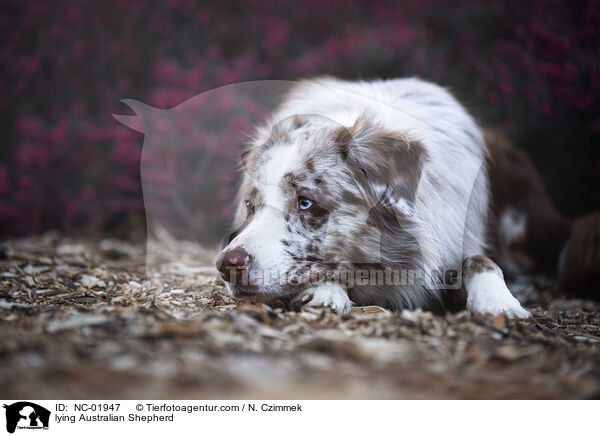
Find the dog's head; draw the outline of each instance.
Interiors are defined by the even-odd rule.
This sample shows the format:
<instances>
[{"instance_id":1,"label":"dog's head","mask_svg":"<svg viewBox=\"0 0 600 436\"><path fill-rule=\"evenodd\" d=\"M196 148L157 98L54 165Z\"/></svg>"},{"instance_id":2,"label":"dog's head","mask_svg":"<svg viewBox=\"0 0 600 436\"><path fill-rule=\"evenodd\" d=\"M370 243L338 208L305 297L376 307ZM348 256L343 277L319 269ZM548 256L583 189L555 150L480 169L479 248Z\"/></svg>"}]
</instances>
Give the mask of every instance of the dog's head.
<instances>
[{"instance_id":1,"label":"dog's head","mask_svg":"<svg viewBox=\"0 0 600 436\"><path fill-rule=\"evenodd\" d=\"M400 220L409 219L415 214L418 183L427 153L419 142L409 140L406 135L387 131L367 116L362 116L350 127L344 127L322 116L304 115L287 118L268 129L260 130L254 144L242 157L244 176L239 195L233 235L217 260L217 266L232 296L256 300L270 300L282 297L292 297L310 285L324 280L330 272L379 262L380 236L382 231L394 231Z\"/></svg>"}]
</instances>

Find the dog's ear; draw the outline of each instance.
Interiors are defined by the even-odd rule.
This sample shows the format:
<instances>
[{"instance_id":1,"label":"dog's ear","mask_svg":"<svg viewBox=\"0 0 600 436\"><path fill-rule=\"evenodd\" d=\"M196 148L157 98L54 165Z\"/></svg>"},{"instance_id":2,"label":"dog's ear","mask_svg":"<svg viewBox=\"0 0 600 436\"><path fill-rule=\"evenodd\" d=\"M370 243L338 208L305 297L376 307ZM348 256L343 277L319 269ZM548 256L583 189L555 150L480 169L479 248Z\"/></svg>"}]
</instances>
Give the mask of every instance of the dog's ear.
<instances>
[{"instance_id":1,"label":"dog's ear","mask_svg":"<svg viewBox=\"0 0 600 436\"><path fill-rule=\"evenodd\" d=\"M418 185L420 180L423 167L428 158L427 152L421 143L411 139L406 135L390 131L362 115L350 129L341 128L335 133L334 140L343 158L351 169L356 181L371 207L391 208L404 215L409 216L414 213Z\"/></svg>"}]
</instances>

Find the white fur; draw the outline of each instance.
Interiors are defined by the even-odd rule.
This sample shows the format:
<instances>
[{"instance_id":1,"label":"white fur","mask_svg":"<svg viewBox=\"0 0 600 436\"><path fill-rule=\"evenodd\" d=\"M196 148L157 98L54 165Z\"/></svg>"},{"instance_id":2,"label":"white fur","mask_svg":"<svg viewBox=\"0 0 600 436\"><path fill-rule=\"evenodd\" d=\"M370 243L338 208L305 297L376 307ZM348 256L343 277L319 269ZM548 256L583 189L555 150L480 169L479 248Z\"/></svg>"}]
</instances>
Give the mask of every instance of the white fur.
<instances>
[{"instance_id":1,"label":"white fur","mask_svg":"<svg viewBox=\"0 0 600 436\"><path fill-rule=\"evenodd\" d=\"M230 247L242 246L251 255L256 269L265 272L263 285L275 284L279 282L279 278L275 273L279 271L284 271L292 265L292 260L285 256L279 239L267 236L274 234L282 234L286 231L281 209L270 205L265 205L256 216L249 224L247 228L231 241ZM229 290L229 283L226 284Z\"/></svg>"},{"instance_id":2,"label":"white fur","mask_svg":"<svg viewBox=\"0 0 600 436\"><path fill-rule=\"evenodd\" d=\"M525 214L510 206L504 210L500 216L498 224L499 250L500 263L506 272L513 275L518 275L531 268L534 261L523 252L519 252L519 257L515 256L513 249L513 244L526 236L527 228L527 218Z\"/></svg>"},{"instance_id":3,"label":"white fur","mask_svg":"<svg viewBox=\"0 0 600 436\"><path fill-rule=\"evenodd\" d=\"M504 246L508 247L515 241L524 236L526 232L526 217L524 213L520 213L512 207L508 207L501 215L499 222L499 231L500 243Z\"/></svg>"},{"instance_id":4,"label":"white fur","mask_svg":"<svg viewBox=\"0 0 600 436\"><path fill-rule=\"evenodd\" d=\"M511 294L504 281L501 275L494 271L489 271L476 274L469 280L465 283L468 295L467 304L468 309L477 313L496 316L504 312L508 317L524 318L528 318L532 316L527 310L523 309L518 300Z\"/></svg>"},{"instance_id":5,"label":"white fur","mask_svg":"<svg viewBox=\"0 0 600 436\"><path fill-rule=\"evenodd\" d=\"M264 205L256 215L246 229L230 242L229 247L241 246L253 256L253 261L257 268L268 273L287 270L293 262L284 252L284 246L280 243L280 239L271 235L282 235L286 233L282 212L286 208L285 199L279 187L279 183L284 174L293 168L298 164L298 154L285 149L275 147L270 151L270 155L260 176L256 182L261 185L264 193ZM268 274L265 277L265 285L269 285Z\"/></svg>"},{"instance_id":6,"label":"white fur","mask_svg":"<svg viewBox=\"0 0 600 436\"><path fill-rule=\"evenodd\" d=\"M294 300L303 303L307 306L316 307L328 307L338 313L347 313L352 309L352 304L344 288L338 285L329 283L324 283L309 288L300 293Z\"/></svg>"}]
</instances>

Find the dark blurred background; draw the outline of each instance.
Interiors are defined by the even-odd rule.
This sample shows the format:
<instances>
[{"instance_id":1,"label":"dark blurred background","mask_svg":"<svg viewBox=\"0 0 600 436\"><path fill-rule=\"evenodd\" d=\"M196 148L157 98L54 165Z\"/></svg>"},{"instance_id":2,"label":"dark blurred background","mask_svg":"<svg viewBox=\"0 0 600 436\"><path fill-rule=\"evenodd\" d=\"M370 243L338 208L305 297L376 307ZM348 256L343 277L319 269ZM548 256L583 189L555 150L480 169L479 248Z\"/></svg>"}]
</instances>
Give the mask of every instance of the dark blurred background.
<instances>
[{"instance_id":1,"label":"dark blurred background","mask_svg":"<svg viewBox=\"0 0 600 436\"><path fill-rule=\"evenodd\" d=\"M170 108L198 94L221 85L256 79L293 79L330 73L348 79L415 75L448 86L484 125L500 127L533 158L559 211L568 216L578 216L600 207L600 1L444 1L440 0L359 2L345 0L202 2L180 0L135 2L110 0L92 1L0 0L0 233L7 236L57 229L67 232L126 232L144 221L139 170L142 136L115 121L110 113L128 113L118 100L131 97L161 108Z\"/></svg>"}]
</instances>

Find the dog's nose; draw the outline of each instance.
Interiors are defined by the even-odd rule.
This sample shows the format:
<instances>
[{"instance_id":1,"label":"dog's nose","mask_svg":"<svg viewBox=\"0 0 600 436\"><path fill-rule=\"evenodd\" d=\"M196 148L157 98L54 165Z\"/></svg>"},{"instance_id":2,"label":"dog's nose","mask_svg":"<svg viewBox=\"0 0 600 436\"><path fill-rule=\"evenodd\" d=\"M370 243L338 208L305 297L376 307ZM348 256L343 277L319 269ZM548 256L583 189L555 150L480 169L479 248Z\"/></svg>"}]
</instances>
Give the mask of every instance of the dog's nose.
<instances>
[{"instance_id":1,"label":"dog's nose","mask_svg":"<svg viewBox=\"0 0 600 436\"><path fill-rule=\"evenodd\" d=\"M217 268L226 282L239 282L243 272L249 268L251 261L250 256L246 250L240 246L222 252L217 261Z\"/></svg>"}]
</instances>

